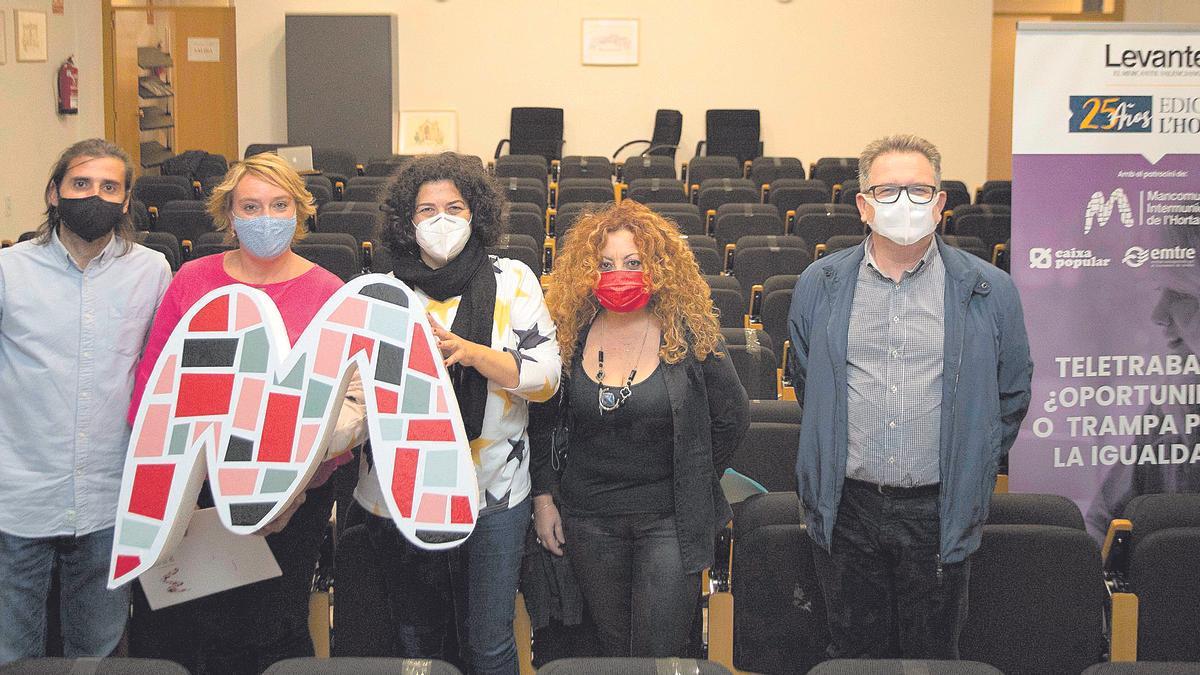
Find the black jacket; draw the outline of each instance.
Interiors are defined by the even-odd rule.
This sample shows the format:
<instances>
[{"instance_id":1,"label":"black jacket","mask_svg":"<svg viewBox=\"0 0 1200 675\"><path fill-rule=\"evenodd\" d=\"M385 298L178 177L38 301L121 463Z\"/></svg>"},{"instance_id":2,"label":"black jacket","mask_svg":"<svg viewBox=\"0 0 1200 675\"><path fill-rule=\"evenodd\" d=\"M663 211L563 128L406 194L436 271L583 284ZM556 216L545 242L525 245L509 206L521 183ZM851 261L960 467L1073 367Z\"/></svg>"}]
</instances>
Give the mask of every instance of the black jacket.
<instances>
[{"instance_id":1,"label":"black jacket","mask_svg":"<svg viewBox=\"0 0 1200 675\"><path fill-rule=\"evenodd\" d=\"M674 424L674 510L683 566L688 573L698 572L713 565L715 533L730 520L732 513L720 487L719 480L749 426L749 401L723 343L720 347L721 356L711 354L702 362L690 354L676 364L662 363ZM545 403L532 405L530 413L531 473L533 495L558 492L558 475L551 463L550 434L554 427L560 399L568 388L564 382L555 398ZM587 334L586 327L581 333L575 355L576 361L581 357ZM575 363L564 364L564 373L572 373Z\"/></svg>"}]
</instances>

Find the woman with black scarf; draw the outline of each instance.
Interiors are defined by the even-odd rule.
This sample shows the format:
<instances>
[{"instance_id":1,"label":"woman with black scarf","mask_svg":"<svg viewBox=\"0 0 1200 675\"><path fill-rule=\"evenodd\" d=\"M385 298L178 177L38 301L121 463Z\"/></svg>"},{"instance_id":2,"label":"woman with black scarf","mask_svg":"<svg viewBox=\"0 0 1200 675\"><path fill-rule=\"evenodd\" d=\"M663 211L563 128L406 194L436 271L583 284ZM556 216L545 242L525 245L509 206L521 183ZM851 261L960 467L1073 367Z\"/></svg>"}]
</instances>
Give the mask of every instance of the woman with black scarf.
<instances>
[{"instance_id":1,"label":"woman with black scarf","mask_svg":"<svg viewBox=\"0 0 1200 675\"><path fill-rule=\"evenodd\" d=\"M465 662L473 674L517 673L516 649L512 629L516 593L524 540L531 516L528 438L528 401L547 401L557 390L561 366L555 328L545 304L537 275L519 261L489 256L484 249L500 236L503 199L477 158L445 153L411 159L396 172L382 194L383 220L381 238L393 253L395 276L410 286L423 301L453 382L478 475L480 511L475 530L463 546L448 553L423 551L405 542L390 519L369 460L362 462L355 498L368 511L367 528L380 559L387 562L384 572L400 656L460 661L449 651L454 634Z\"/></svg>"}]
</instances>

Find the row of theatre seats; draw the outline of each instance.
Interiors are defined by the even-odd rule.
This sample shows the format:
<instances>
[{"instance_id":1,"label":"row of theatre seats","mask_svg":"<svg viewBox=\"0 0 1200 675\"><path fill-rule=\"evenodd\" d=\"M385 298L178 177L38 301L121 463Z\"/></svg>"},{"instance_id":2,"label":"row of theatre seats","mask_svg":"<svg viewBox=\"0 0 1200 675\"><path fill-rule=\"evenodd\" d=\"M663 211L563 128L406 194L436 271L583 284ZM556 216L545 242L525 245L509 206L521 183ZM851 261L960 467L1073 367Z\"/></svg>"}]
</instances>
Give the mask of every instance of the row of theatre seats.
<instances>
[{"instance_id":1,"label":"row of theatre seats","mask_svg":"<svg viewBox=\"0 0 1200 675\"><path fill-rule=\"evenodd\" d=\"M391 675L397 673L408 675L460 675L462 671L445 661L392 658L336 657L290 659L278 662L264 671L264 675ZM737 673L714 661L677 658L572 658L552 661L533 671L540 675L733 675ZM102 675L188 675L188 671L178 664L161 660L112 658L100 660L48 658L22 662L0 670L3 675L74 675L81 672L93 672ZM989 664L973 661L889 660L833 660L820 663L808 671L808 675L1005 675ZM1096 663L1082 671L1082 675L1196 675L1200 670L1197 664L1161 662L1157 663L1104 663Z\"/></svg>"}]
</instances>

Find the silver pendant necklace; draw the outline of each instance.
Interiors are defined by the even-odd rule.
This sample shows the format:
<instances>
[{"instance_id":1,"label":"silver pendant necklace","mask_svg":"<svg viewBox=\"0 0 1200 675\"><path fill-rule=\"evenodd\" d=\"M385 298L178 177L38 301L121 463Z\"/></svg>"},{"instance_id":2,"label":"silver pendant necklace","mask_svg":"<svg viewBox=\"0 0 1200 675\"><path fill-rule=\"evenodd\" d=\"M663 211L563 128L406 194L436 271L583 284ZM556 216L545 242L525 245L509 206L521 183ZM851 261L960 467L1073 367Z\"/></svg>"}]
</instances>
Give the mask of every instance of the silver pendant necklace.
<instances>
[{"instance_id":1,"label":"silver pendant necklace","mask_svg":"<svg viewBox=\"0 0 1200 675\"><path fill-rule=\"evenodd\" d=\"M617 410L632 394L631 385L636 377L637 367L643 353L648 333L649 319L647 320L637 358L623 386L618 388L604 385L603 381L605 376L604 355L603 348L598 349L598 370L597 375L598 387L598 406L602 414Z\"/></svg>"}]
</instances>

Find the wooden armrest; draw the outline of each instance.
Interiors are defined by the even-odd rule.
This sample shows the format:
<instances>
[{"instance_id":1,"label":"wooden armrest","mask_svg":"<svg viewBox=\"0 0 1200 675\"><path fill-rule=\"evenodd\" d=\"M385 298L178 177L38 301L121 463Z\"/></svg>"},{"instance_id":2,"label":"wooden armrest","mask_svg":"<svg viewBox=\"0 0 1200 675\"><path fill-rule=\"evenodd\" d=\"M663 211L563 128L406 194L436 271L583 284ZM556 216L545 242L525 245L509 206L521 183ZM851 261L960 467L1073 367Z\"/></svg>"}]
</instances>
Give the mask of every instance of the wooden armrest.
<instances>
[{"instance_id":1,"label":"wooden armrest","mask_svg":"<svg viewBox=\"0 0 1200 675\"><path fill-rule=\"evenodd\" d=\"M822 257L827 253L828 249L827 245L822 243L823 244L817 244L814 248L814 260L818 259Z\"/></svg>"},{"instance_id":2,"label":"wooden armrest","mask_svg":"<svg viewBox=\"0 0 1200 675\"><path fill-rule=\"evenodd\" d=\"M1106 569L1110 569L1112 564L1121 561L1111 559L1115 549L1118 557L1122 556L1132 533L1133 523L1127 519L1113 519L1110 523L1101 551L1103 561Z\"/></svg>"},{"instance_id":3,"label":"wooden armrest","mask_svg":"<svg viewBox=\"0 0 1200 675\"><path fill-rule=\"evenodd\" d=\"M793 234L795 230L796 211L793 209L786 210L784 228L785 226L785 234Z\"/></svg>"},{"instance_id":4,"label":"wooden armrest","mask_svg":"<svg viewBox=\"0 0 1200 675\"><path fill-rule=\"evenodd\" d=\"M548 205L552 208L557 208L558 190L558 183L555 181L551 181L548 185Z\"/></svg>"},{"instance_id":5,"label":"wooden armrest","mask_svg":"<svg viewBox=\"0 0 1200 675\"><path fill-rule=\"evenodd\" d=\"M698 200L698 195L699 185L697 184L690 185L690 190L688 194L688 197L691 203L696 204Z\"/></svg>"},{"instance_id":6,"label":"wooden armrest","mask_svg":"<svg viewBox=\"0 0 1200 675\"><path fill-rule=\"evenodd\" d=\"M356 163L355 168L357 175L361 176L365 176L365 165L362 163Z\"/></svg>"},{"instance_id":7,"label":"wooden armrest","mask_svg":"<svg viewBox=\"0 0 1200 675\"><path fill-rule=\"evenodd\" d=\"M1009 491L1009 478L1007 474L997 474L993 492L993 494L1007 494Z\"/></svg>"},{"instance_id":8,"label":"wooden armrest","mask_svg":"<svg viewBox=\"0 0 1200 675\"><path fill-rule=\"evenodd\" d=\"M552 237L557 237L556 228L556 216L557 212L556 208L550 207L546 209L546 222L547 234Z\"/></svg>"},{"instance_id":9,"label":"wooden armrest","mask_svg":"<svg viewBox=\"0 0 1200 675\"><path fill-rule=\"evenodd\" d=\"M622 202L625 198L628 189L628 185L618 181L614 186L616 200L616 204Z\"/></svg>"},{"instance_id":10,"label":"wooden armrest","mask_svg":"<svg viewBox=\"0 0 1200 675\"><path fill-rule=\"evenodd\" d=\"M751 170L752 162L751 160L745 160L743 163L743 178L749 178Z\"/></svg>"},{"instance_id":11,"label":"wooden armrest","mask_svg":"<svg viewBox=\"0 0 1200 675\"><path fill-rule=\"evenodd\" d=\"M716 592L709 597L708 612L709 623L708 628L708 659L722 665L732 673L737 673L733 663L733 634L734 598L730 592Z\"/></svg>"},{"instance_id":12,"label":"wooden armrest","mask_svg":"<svg viewBox=\"0 0 1200 675\"><path fill-rule=\"evenodd\" d=\"M1137 661L1137 653L1139 599L1134 593L1116 592L1112 594L1112 620L1111 631L1110 660L1114 662Z\"/></svg>"},{"instance_id":13,"label":"wooden armrest","mask_svg":"<svg viewBox=\"0 0 1200 675\"><path fill-rule=\"evenodd\" d=\"M728 274L732 272L732 266L736 248L736 244L730 243L732 244L726 244L724 251L725 251L725 257L724 273Z\"/></svg>"},{"instance_id":14,"label":"wooden armrest","mask_svg":"<svg viewBox=\"0 0 1200 675\"><path fill-rule=\"evenodd\" d=\"M998 266L999 257L1002 253L1007 251L1007 247L1004 243L999 243L994 245L992 255L992 263L994 266Z\"/></svg>"},{"instance_id":15,"label":"wooden armrest","mask_svg":"<svg viewBox=\"0 0 1200 675\"><path fill-rule=\"evenodd\" d=\"M705 216L705 235L709 236L713 236L712 234L715 228L715 224L716 210L712 209L707 209Z\"/></svg>"},{"instance_id":16,"label":"wooden armrest","mask_svg":"<svg viewBox=\"0 0 1200 675\"><path fill-rule=\"evenodd\" d=\"M764 288L762 284L753 284L751 291L749 305L747 315L747 327L754 328L762 330L761 317L761 312Z\"/></svg>"},{"instance_id":17,"label":"wooden armrest","mask_svg":"<svg viewBox=\"0 0 1200 675\"><path fill-rule=\"evenodd\" d=\"M760 202L764 204L769 203L770 185L767 183L763 183L760 187Z\"/></svg>"}]
</instances>

